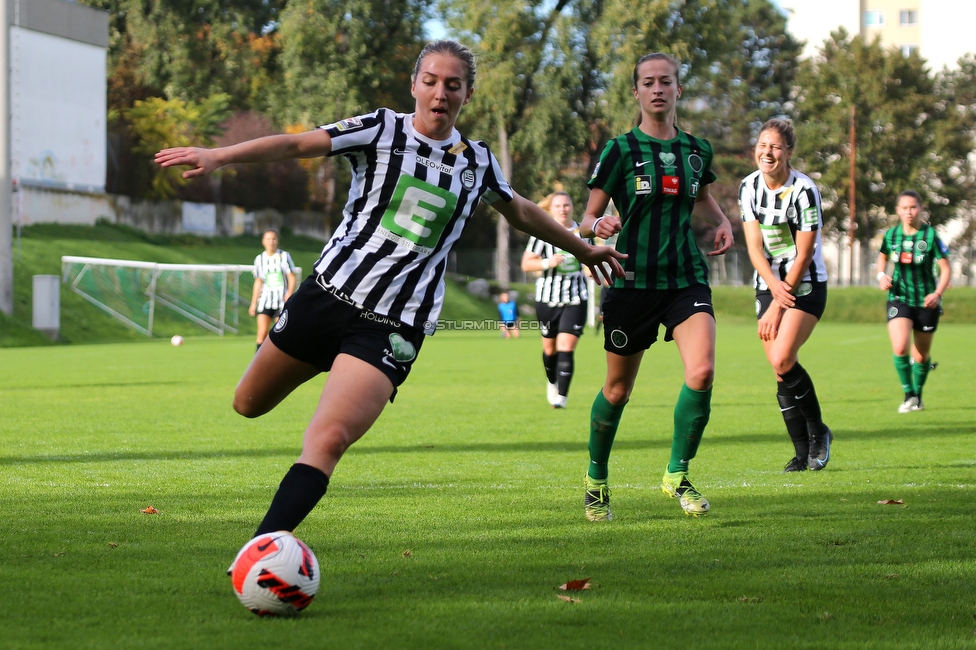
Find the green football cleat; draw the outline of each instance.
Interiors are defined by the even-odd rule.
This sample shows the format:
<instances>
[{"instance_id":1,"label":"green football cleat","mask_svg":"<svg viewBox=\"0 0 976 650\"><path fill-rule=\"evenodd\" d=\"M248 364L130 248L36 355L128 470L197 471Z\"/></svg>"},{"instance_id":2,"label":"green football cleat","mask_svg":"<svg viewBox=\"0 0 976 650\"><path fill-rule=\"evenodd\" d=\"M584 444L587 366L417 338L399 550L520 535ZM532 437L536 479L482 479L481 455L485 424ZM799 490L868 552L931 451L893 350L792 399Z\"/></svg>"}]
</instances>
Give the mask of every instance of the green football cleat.
<instances>
[{"instance_id":1,"label":"green football cleat","mask_svg":"<svg viewBox=\"0 0 976 650\"><path fill-rule=\"evenodd\" d=\"M662 491L673 498L679 498L680 505L686 514L697 517L706 515L710 509L709 503L697 489L691 483L688 478L687 472L666 472L662 480Z\"/></svg>"},{"instance_id":2,"label":"green football cleat","mask_svg":"<svg viewBox=\"0 0 976 650\"><path fill-rule=\"evenodd\" d=\"M598 481L592 478L587 474L584 480L585 491L584 502L585 515L588 520L593 521L610 521L612 517L609 506L610 500L610 491L606 481Z\"/></svg>"}]
</instances>

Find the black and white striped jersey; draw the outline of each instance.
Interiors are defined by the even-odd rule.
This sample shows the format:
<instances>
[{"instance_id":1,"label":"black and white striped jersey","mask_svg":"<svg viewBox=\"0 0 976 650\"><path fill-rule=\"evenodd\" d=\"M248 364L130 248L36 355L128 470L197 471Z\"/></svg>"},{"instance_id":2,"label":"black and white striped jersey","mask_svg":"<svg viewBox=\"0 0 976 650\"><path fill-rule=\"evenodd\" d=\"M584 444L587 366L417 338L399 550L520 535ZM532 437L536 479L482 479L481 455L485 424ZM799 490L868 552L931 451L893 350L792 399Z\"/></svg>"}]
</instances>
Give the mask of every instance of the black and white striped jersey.
<instances>
[{"instance_id":1,"label":"black and white striped jersey","mask_svg":"<svg viewBox=\"0 0 976 650\"><path fill-rule=\"evenodd\" d=\"M565 256L558 266L545 270L535 282L535 302L553 306L576 305L586 302L588 297L586 280L581 263L571 254L541 239L530 237L525 251L536 254L546 260L556 254ZM572 230L579 238L579 225L574 221ZM588 243L593 244L593 239L580 237Z\"/></svg>"},{"instance_id":2,"label":"black and white striped jersey","mask_svg":"<svg viewBox=\"0 0 976 650\"><path fill-rule=\"evenodd\" d=\"M510 201L514 195L496 160L484 143L466 139L455 129L448 140L434 141L418 133L412 125L413 116L382 108L376 112L321 126L332 137L332 155L343 155L350 164L353 177L341 222L316 263L315 274L364 308L434 334L445 291L443 279L450 249L458 239L465 224L481 202Z\"/></svg>"},{"instance_id":3,"label":"black and white striped jersey","mask_svg":"<svg viewBox=\"0 0 976 650\"><path fill-rule=\"evenodd\" d=\"M268 309L279 310L284 306L284 294L288 286L287 275L295 273L296 267L289 253L280 249L270 256L265 250L255 258L253 275L256 279L260 279L263 283L257 306L257 311L261 312Z\"/></svg>"},{"instance_id":4,"label":"black and white striped jersey","mask_svg":"<svg viewBox=\"0 0 976 650\"><path fill-rule=\"evenodd\" d=\"M785 279L796 257L795 232L817 232L812 260L801 281L827 282L827 271L823 256L821 230L823 226L822 209L820 192L813 181L805 174L792 170L784 186L773 191L767 187L762 174L758 169L742 181L739 192L739 206L743 222L758 221L762 234L765 254L773 273L781 279ZM757 271L754 275L756 290L769 289Z\"/></svg>"}]
</instances>

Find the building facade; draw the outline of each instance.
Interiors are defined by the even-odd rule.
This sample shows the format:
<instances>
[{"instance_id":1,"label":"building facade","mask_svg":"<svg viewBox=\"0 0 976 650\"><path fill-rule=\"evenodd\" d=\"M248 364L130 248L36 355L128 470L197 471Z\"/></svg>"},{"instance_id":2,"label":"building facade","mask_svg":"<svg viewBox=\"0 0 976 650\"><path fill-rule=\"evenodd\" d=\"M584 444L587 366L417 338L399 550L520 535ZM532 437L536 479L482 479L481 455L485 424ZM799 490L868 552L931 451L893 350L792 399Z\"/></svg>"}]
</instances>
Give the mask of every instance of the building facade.
<instances>
[{"instance_id":1,"label":"building facade","mask_svg":"<svg viewBox=\"0 0 976 650\"><path fill-rule=\"evenodd\" d=\"M968 53L976 52L976 42L972 37L972 26L976 24L976 2L955 0L781 0L780 6L788 14L788 29L794 37L805 42L803 57L814 56L833 32L842 27L851 35L860 35L869 41L879 38L884 46L898 48L906 55L916 50L933 72L955 67L959 58Z\"/></svg>"}]
</instances>

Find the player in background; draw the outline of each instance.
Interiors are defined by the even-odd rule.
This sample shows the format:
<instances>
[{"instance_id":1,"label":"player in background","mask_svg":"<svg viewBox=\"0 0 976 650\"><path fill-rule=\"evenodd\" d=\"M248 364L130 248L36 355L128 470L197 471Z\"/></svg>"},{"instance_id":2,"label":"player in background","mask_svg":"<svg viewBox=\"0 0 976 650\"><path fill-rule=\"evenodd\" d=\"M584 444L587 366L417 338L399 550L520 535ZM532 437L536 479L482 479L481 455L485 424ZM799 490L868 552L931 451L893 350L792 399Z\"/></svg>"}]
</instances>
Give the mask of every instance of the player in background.
<instances>
[{"instance_id":1,"label":"player in background","mask_svg":"<svg viewBox=\"0 0 976 650\"><path fill-rule=\"evenodd\" d=\"M588 294L586 277L579 261L569 253L533 236L529 241L521 261L521 269L526 272L542 272L535 284L536 312L542 336L543 364L547 380L547 400L553 408L562 409L566 407L568 394L574 371L574 353L585 326ZM557 222L578 236L580 227L573 219L573 203L567 192L557 191L539 205L548 211Z\"/></svg>"},{"instance_id":2,"label":"player in background","mask_svg":"<svg viewBox=\"0 0 976 650\"><path fill-rule=\"evenodd\" d=\"M309 276L298 289L236 387L233 407L250 419L269 412L299 386L324 371L329 373L311 421L305 431L301 454L283 479L255 535L278 531L294 531L325 494L333 471L345 451L369 430L410 372L426 335L434 334L444 295L444 276L449 252L480 203L488 203L517 228L562 247L590 266L608 264L613 273L622 274L618 253L609 247L590 246L554 222L544 211L512 190L486 144L463 137L454 127L459 113L474 91L476 69L473 53L455 41L431 41L420 54L410 78L416 111L405 115L382 107L372 113L344 119L304 133L274 135L216 149L176 148L158 152L155 161L164 167L187 165L184 178L203 176L226 164L341 155L349 160L353 175L342 219Z\"/></svg>"},{"instance_id":3,"label":"player in background","mask_svg":"<svg viewBox=\"0 0 976 650\"><path fill-rule=\"evenodd\" d=\"M605 384L595 397L591 412L589 447L590 462L585 476L584 512L591 521L609 521L608 460L623 411L631 395L644 353L656 340L660 324L665 326L665 341L675 341L684 366L684 380L675 406L671 456L661 483L663 492L678 499L686 515L706 515L710 504L688 479L689 463L695 456L709 417L714 370L716 330L706 260L698 246L691 226L693 213L717 226L711 255L723 254L733 244L732 226L709 192L709 186L716 178L711 168L713 153L710 143L679 130L676 125L676 104L681 95L679 62L667 54L657 53L642 56L633 72L633 94L640 107L640 124L632 130L609 141L588 184L591 191L579 233L607 240L617 233L616 249L629 255L624 263L625 277L616 279L604 303L604 334L607 365ZM620 215L605 214L611 198Z\"/></svg>"},{"instance_id":4,"label":"player in background","mask_svg":"<svg viewBox=\"0 0 976 650\"><path fill-rule=\"evenodd\" d=\"M507 291L499 294L497 306L500 321L499 325L503 338L519 338L520 334L519 327L517 305L515 301L510 299L510 295Z\"/></svg>"},{"instance_id":5,"label":"player in background","mask_svg":"<svg viewBox=\"0 0 976 650\"><path fill-rule=\"evenodd\" d=\"M267 229L262 236L264 251L255 258L253 271L254 281L251 301L248 312L252 316L256 316L257 325L256 346L258 350L269 332L274 320L278 318L286 301L294 293L296 284L295 265L289 253L278 248L279 238L278 232L273 229Z\"/></svg>"},{"instance_id":6,"label":"player in background","mask_svg":"<svg viewBox=\"0 0 976 650\"><path fill-rule=\"evenodd\" d=\"M888 292L887 310L888 328L893 350L894 364L904 395L904 400L898 409L899 413L923 410L922 391L932 365L930 353L933 340L942 311L941 300L951 281L951 269L948 257L949 250L933 228L922 221L923 206L920 195L915 190L905 190L899 195L896 209L900 222L885 233L877 262L879 288ZM889 258L894 261L892 276L886 274ZM938 278L935 273L936 265L939 269Z\"/></svg>"},{"instance_id":7,"label":"player in background","mask_svg":"<svg viewBox=\"0 0 976 650\"><path fill-rule=\"evenodd\" d=\"M821 231L823 224L820 192L814 182L806 175L791 168L790 163L796 140L794 128L789 121L772 119L761 127L753 153L758 169L743 180L739 190L739 204L750 259L753 264L759 337L777 380L777 399L795 454L785 467L784 472L823 469L829 461L832 432L823 422L821 408L812 379L797 359L799 350L811 335L826 307L827 293L827 274L822 252Z\"/></svg>"}]
</instances>

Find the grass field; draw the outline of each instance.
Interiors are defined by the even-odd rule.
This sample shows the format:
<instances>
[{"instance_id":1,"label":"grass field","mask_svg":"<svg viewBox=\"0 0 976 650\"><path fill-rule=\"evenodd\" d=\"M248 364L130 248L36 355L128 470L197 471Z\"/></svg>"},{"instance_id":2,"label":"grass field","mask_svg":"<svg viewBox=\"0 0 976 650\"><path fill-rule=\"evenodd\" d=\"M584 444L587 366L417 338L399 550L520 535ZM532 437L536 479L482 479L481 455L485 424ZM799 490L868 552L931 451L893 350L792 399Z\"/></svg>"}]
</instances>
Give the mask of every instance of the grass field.
<instances>
[{"instance_id":1,"label":"grass field","mask_svg":"<svg viewBox=\"0 0 976 650\"><path fill-rule=\"evenodd\" d=\"M713 505L710 517L692 520L660 492L659 483L669 452L671 410L680 385L680 364L673 344L652 347L623 420L611 462L614 521L598 525L583 519L581 479L585 470L588 409L605 371L601 347L590 333L581 342L568 410L554 412L546 406L538 337L502 341L493 333L442 332L426 342L413 375L372 431L343 458L326 498L296 532L315 550L324 572L320 591L310 608L295 620L261 620L240 607L223 572L262 516L282 474L293 461L323 379L312 380L268 416L251 422L232 413L229 399L254 347L249 338L190 338L181 349L159 342L0 349L0 508L0 561L7 588L0 594L0 646L7 648L726 648L973 648L976 644L974 516L976 325L941 325L923 412L898 415L899 391L884 325L821 323L803 354L836 437L831 464L823 473L780 474L792 451L775 404L775 386L754 333L755 325L720 321L713 415L691 475ZM557 585L586 577L594 585L573 603L557 599ZM141 514L151 504L160 514Z\"/></svg>"}]
</instances>

